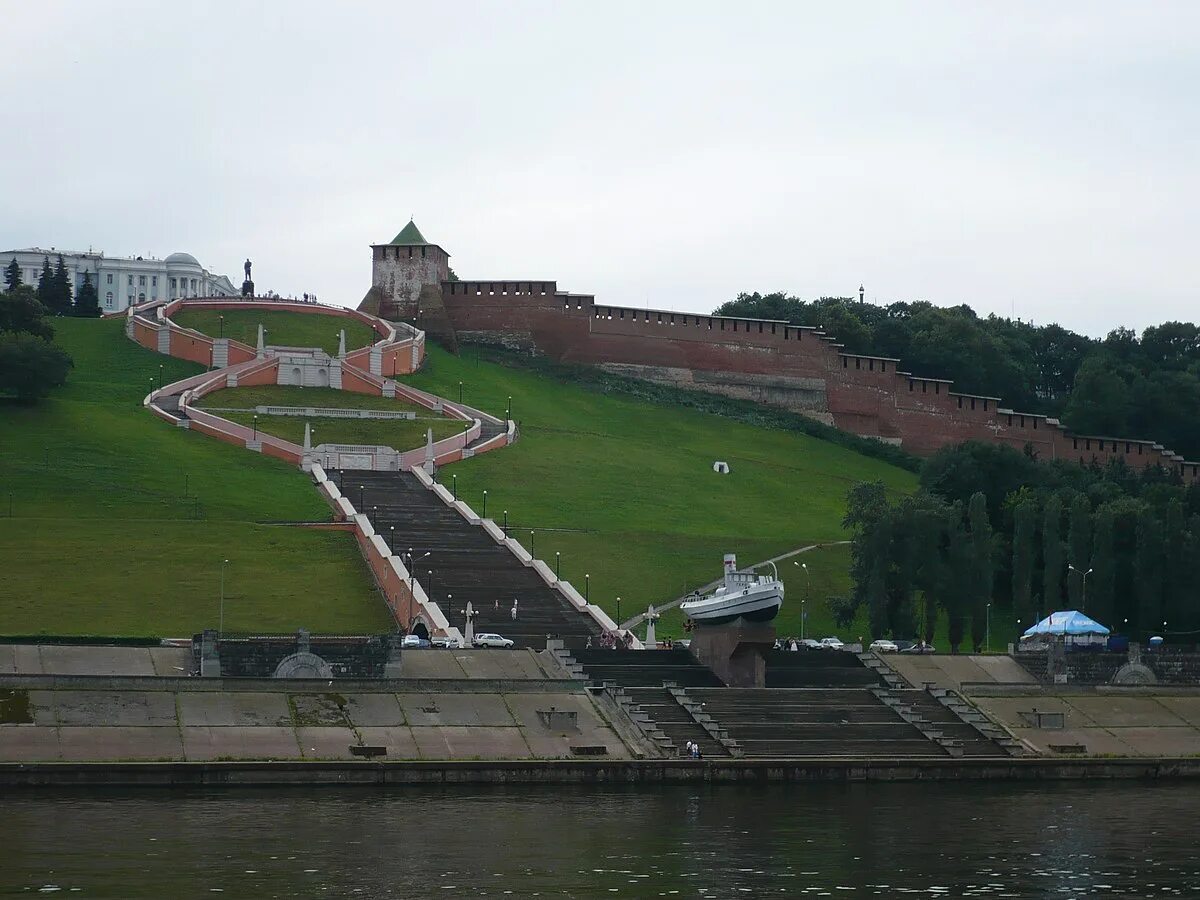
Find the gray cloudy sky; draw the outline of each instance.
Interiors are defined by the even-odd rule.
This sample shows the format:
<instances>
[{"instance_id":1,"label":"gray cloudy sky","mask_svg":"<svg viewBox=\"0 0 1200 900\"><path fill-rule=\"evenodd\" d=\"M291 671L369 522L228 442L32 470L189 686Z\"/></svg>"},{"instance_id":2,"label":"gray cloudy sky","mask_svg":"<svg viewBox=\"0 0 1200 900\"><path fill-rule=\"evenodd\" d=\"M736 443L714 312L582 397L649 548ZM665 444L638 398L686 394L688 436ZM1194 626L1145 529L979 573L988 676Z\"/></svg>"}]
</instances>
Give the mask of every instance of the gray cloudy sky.
<instances>
[{"instance_id":1,"label":"gray cloudy sky","mask_svg":"<svg viewBox=\"0 0 1200 900\"><path fill-rule=\"evenodd\" d=\"M2 0L3 187L0 191L0 246L97 247L114 254L192 252L207 266L236 276L246 254L255 260L257 285L354 306L369 284L369 243L389 241L412 214L428 239L443 244L462 278L546 278L609 302L706 311L740 291L783 289L804 297L851 293L862 281L876 301L924 299L1064 324L1094 334L1176 318L1195 319L1200 140L1200 3L509 2L23 2Z\"/></svg>"}]
</instances>

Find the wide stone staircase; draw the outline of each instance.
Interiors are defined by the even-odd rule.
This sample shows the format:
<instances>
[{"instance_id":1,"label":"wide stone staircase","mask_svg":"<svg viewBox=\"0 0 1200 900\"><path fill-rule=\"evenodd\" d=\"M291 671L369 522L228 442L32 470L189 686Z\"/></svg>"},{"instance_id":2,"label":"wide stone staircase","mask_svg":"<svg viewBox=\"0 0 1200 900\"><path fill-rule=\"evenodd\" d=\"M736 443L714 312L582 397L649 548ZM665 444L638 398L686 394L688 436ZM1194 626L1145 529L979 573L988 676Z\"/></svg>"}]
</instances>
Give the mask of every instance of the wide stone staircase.
<instances>
[{"instance_id":1,"label":"wide stone staircase","mask_svg":"<svg viewBox=\"0 0 1200 900\"><path fill-rule=\"evenodd\" d=\"M581 647L599 635L599 626L543 581L531 567L524 566L507 548L497 543L480 527L470 524L407 472L335 471L329 474L358 510L366 514L377 532L397 556L411 551L412 569L423 590L439 605L452 624L462 628L466 620L461 612L469 601L478 614L474 624L475 632L495 632L513 640L519 648L545 649L547 636L560 638L568 648ZM509 613L516 599L519 614L514 622Z\"/></svg>"},{"instance_id":2,"label":"wide stone staircase","mask_svg":"<svg viewBox=\"0 0 1200 900\"><path fill-rule=\"evenodd\" d=\"M953 756L972 757L1000 757L1019 754L1019 745L954 693L945 690L934 693L913 689L887 689L877 689L873 692L887 705Z\"/></svg>"},{"instance_id":3,"label":"wide stone staircase","mask_svg":"<svg viewBox=\"0 0 1200 900\"><path fill-rule=\"evenodd\" d=\"M608 683L622 687L662 687L667 681L678 687L720 687L723 683L710 669L696 661L687 649L677 648L670 650L653 650L649 651L592 649L572 650L571 655L589 681L599 684Z\"/></svg>"},{"instance_id":4,"label":"wide stone staircase","mask_svg":"<svg viewBox=\"0 0 1200 900\"><path fill-rule=\"evenodd\" d=\"M867 687L832 688L690 689L687 696L703 704L704 710L736 744L746 758L817 757L908 758L948 756L948 752L889 707Z\"/></svg>"},{"instance_id":5,"label":"wide stone staircase","mask_svg":"<svg viewBox=\"0 0 1200 900\"><path fill-rule=\"evenodd\" d=\"M681 703L674 690L668 687L630 687L622 689L629 702L629 712L632 718L650 734L656 728L667 740L657 742L666 756L683 755L688 741L699 743L703 757L725 757L730 755L730 750L700 724L689 710Z\"/></svg>"},{"instance_id":6,"label":"wide stone staircase","mask_svg":"<svg viewBox=\"0 0 1200 900\"><path fill-rule=\"evenodd\" d=\"M821 650L791 651L773 650L766 655L766 688L791 688L833 686L847 687L885 685L885 680L879 672L866 664L858 655L843 651Z\"/></svg>"}]
</instances>

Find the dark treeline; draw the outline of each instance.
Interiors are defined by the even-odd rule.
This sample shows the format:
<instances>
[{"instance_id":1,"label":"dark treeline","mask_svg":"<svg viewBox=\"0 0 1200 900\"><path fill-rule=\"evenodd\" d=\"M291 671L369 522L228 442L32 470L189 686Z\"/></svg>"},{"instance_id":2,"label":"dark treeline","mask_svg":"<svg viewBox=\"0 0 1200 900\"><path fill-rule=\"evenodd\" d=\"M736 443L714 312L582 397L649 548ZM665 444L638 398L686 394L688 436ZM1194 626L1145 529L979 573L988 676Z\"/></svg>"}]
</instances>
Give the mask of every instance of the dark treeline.
<instances>
[{"instance_id":1,"label":"dark treeline","mask_svg":"<svg viewBox=\"0 0 1200 900\"><path fill-rule=\"evenodd\" d=\"M992 315L982 319L967 305L945 308L922 302L875 305L848 298L824 298L808 302L781 293L741 295L717 308L713 314L785 320L793 324L822 328L853 352L901 359L906 370L921 376L953 379L960 391L999 397L1014 410L1057 416L1070 428L1085 434L1153 439L1191 459L1200 457L1200 328L1190 323L1168 322L1137 334L1121 327L1099 341L1052 324L1040 326Z\"/></svg>"},{"instance_id":2,"label":"dark treeline","mask_svg":"<svg viewBox=\"0 0 1200 900\"><path fill-rule=\"evenodd\" d=\"M54 331L48 319L51 311L42 299L42 290L35 291L21 282L20 273L15 262L5 270L6 290L0 294L0 398L13 398L22 402L33 402L45 396L54 388L64 384L73 362L68 355L52 343ZM52 290L65 289L68 309L72 304L64 267L61 282L50 269L47 259L42 280L44 284L49 278ZM82 286L74 306L87 299ZM100 314L97 302L94 315Z\"/></svg>"},{"instance_id":3,"label":"dark treeline","mask_svg":"<svg viewBox=\"0 0 1200 900\"><path fill-rule=\"evenodd\" d=\"M847 624L865 607L873 636L918 637L931 641L940 616L948 622L951 649L982 647L989 618L994 628L1004 619L1003 633L1025 629L1052 610L1079 609L1116 631L1142 637L1161 632L1190 641L1200 630L1200 594L1191 580L1200 563L1200 484L1187 485L1160 467L1135 472L1119 460L1103 467L1064 462L1039 463L1011 448L972 442L943 450L925 463L917 493L892 501L879 483L862 483L851 489L845 524L852 530L852 596L830 600L839 622Z\"/></svg>"}]
</instances>

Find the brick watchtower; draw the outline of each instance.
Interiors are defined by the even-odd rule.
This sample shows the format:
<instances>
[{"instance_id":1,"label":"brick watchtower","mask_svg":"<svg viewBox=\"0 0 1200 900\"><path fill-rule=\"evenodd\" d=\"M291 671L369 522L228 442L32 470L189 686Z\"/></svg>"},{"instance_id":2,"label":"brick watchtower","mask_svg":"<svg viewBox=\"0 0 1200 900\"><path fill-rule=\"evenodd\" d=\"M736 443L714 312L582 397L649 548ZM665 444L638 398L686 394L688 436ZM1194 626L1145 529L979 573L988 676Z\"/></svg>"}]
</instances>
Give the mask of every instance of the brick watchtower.
<instances>
[{"instance_id":1,"label":"brick watchtower","mask_svg":"<svg viewBox=\"0 0 1200 900\"><path fill-rule=\"evenodd\" d=\"M449 254L440 246L427 241L412 220L388 244L373 244L372 286L358 309L392 320L417 318L420 308L420 297L422 288L430 287L435 289L440 299L441 282L449 279Z\"/></svg>"}]
</instances>

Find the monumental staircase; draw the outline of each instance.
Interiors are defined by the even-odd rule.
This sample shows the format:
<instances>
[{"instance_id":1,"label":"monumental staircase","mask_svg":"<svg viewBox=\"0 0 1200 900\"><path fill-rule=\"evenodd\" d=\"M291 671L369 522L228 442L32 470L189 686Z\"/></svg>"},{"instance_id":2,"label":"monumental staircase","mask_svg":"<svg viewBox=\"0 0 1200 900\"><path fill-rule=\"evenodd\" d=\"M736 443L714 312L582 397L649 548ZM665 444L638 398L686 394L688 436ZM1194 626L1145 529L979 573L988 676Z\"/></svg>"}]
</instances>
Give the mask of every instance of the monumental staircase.
<instances>
[{"instance_id":1,"label":"monumental staircase","mask_svg":"<svg viewBox=\"0 0 1200 900\"><path fill-rule=\"evenodd\" d=\"M545 649L547 636L559 638L567 648L582 647L601 632L594 619L575 608L563 595L545 583L532 567L526 566L482 528L470 523L425 487L410 472L336 471L329 473L341 491L367 518L395 555L401 555L426 593L439 604L451 623L462 628L466 621L462 612L469 601L476 613L474 632L495 632L513 640L518 648ZM510 612L515 600L518 612L515 621Z\"/></svg>"}]
</instances>

